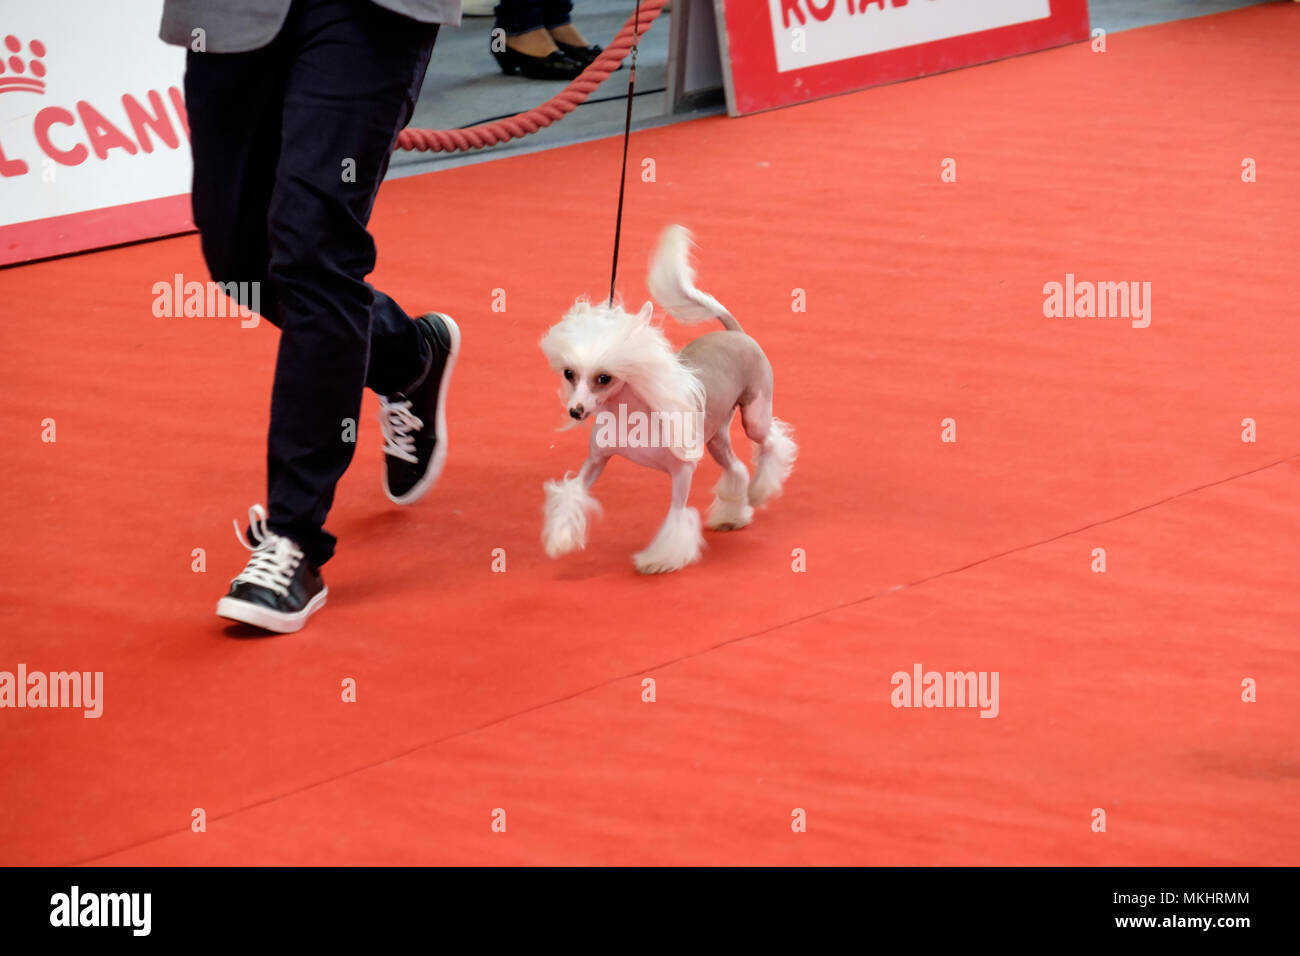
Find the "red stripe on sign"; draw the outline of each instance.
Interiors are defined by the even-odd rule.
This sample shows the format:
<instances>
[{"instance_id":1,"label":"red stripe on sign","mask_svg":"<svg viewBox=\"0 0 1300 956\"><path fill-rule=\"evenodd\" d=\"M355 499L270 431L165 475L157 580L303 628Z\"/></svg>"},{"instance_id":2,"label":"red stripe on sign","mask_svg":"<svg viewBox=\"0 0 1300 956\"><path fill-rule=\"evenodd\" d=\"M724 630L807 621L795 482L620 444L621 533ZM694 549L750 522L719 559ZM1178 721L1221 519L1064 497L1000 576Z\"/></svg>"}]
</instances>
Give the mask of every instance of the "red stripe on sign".
<instances>
[{"instance_id":1,"label":"red stripe on sign","mask_svg":"<svg viewBox=\"0 0 1300 956\"><path fill-rule=\"evenodd\" d=\"M774 48L773 29L766 2L756 3L751 0L725 0L725 28L733 95L728 109L736 116L812 100L877 85L909 79L1088 39L1090 27L1086 0L1050 0L1050 17L779 73Z\"/></svg>"},{"instance_id":2,"label":"red stripe on sign","mask_svg":"<svg viewBox=\"0 0 1300 956\"><path fill-rule=\"evenodd\" d=\"M119 205L23 222L0 227L0 266L194 230L189 193L174 196Z\"/></svg>"}]
</instances>

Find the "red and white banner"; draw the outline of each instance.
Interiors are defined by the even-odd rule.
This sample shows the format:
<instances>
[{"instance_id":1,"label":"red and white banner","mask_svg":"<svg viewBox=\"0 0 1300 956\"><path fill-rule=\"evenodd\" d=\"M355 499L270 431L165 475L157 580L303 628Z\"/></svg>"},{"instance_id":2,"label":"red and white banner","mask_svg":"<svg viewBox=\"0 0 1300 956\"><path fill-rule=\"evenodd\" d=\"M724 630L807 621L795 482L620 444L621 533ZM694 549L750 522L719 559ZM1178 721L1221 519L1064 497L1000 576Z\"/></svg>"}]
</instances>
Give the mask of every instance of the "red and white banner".
<instances>
[{"instance_id":1,"label":"red and white banner","mask_svg":"<svg viewBox=\"0 0 1300 956\"><path fill-rule=\"evenodd\" d=\"M729 113L739 115L1020 54L1088 38L1089 26L1086 0L715 0L723 30L722 44Z\"/></svg>"},{"instance_id":2,"label":"red and white banner","mask_svg":"<svg viewBox=\"0 0 1300 956\"><path fill-rule=\"evenodd\" d=\"M0 15L0 265L191 229L191 158L182 91L184 51L157 40L162 0L58 0L54 2L6 3Z\"/></svg>"}]
</instances>

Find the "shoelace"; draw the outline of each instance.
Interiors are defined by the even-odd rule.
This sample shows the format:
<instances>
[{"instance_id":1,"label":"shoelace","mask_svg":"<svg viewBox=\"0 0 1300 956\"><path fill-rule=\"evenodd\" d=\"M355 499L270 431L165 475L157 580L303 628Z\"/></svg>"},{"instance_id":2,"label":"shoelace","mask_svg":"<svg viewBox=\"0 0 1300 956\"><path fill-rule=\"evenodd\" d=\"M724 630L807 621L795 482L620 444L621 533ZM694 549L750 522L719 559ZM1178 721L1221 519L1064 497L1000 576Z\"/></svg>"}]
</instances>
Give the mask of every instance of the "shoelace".
<instances>
[{"instance_id":1,"label":"shoelace","mask_svg":"<svg viewBox=\"0 0 1300 956\"><path fill-rule=\"evenodd\" d=\"M384 454L418 465L418 459L415 454L415 440L411 433L422 429L424 424L420 418L411 412L411 400L391 402L381 397L380 410L382 431L385 439Z\"/></svg>"},{"instance_id":2,"label":"shoelace","mask_svg":"<svg viewBox=\"0 0 1300 956\"><path fill-rule=\"evenodd\" d=\"M249 545L237 521L233 522L238 539L242 545L253 553L244 569L231 584L243 582L266 588L282 596L286 595L294 573L303 558L303 553L292 541L269 530L267 526L267 513L259 503L249 508L250 534L257 543L256 548Z\"/></svg>"}]
</instances>

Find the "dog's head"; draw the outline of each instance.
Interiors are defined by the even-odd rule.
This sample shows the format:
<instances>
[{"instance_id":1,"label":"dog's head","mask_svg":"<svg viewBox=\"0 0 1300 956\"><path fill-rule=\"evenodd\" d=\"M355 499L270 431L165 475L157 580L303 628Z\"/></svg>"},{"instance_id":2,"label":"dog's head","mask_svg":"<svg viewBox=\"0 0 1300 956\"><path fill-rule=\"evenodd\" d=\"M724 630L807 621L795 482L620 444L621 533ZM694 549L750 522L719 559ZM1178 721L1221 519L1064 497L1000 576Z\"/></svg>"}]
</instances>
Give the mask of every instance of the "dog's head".
<instances>
[{"instance_id":1,"label":"dog's head","mask_svg":"<svg viewBox=\"0 0 1300 956\"><path fill-rule=\"evenodd\" d=\"M662 411L698 411L703 409L703 389L694 373L681 364L662 330L652 322L654 305L649 301L635 314L625 311L617 304L594 304L581 299L541 339L540 346L553 370L563 378L559 395L573 423L581 422L613 402L624 388L631 387L651 409Z\"/></svg>"}]
</instances>

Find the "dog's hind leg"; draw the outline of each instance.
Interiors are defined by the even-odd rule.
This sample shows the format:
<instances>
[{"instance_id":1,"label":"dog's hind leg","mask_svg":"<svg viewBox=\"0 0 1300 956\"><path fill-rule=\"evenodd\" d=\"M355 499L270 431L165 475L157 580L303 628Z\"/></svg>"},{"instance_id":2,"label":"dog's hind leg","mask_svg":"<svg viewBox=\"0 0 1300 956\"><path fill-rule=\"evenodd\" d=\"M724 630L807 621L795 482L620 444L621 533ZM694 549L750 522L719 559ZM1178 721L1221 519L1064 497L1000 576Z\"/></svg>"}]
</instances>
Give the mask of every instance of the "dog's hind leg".
<instances>
[{"instance_id":1,"label":"dog's hind leg","mask_svg":"<svg viewBox=\"0 0 1300 956\"><path fill-rule=\"evenodd\" d=\"M779 495L793 468L798 449L793 439L793 429L786 423L773 417L771 397L761 395L741 407L742 420L746 434L754 442L757 453L754 475L748 486L748 501L751 506L759 507Z\"/></svg>"},{"instance_id":2,"label":"dog's hind leg","mask_svg":"<svg viewBox=\"0 0 1300 956\"><path fill-rule=\"evenodd\" d=\"M650 574L675 571L699 560L704 546L700 517L696 509L686 506L696 463L675 459L669 473L672 478L672 500L669 513L652 542L642 551L634 555L634 563L639 573Z\"/></svg>"},{"instance_id":3,"label":"dog's hind leg","mask_svg":"<svg viewBox=\"0 0 1300 956\"><path fill-rule=\"evenodd\" d=\"M585 548L589 515L600 513L600 504L589 493L590 488L600 475L608 461L608 456L592 456L584 464L578 476L568 473L562 481L547 481L544 486L546 495L542 540L547 555L555 559L566 553Z\"/></svg>"},{"instance_id":4,"label":"dog's hind leg","mask_svg":"<svg viewBox=\"0 0 1300 956\"><path fill-rule=\"evenodd\" d=\"M724 424L707 446L711 455L723 469L723 474L714 488L715 497L708 513L707 526L714 530L723 531L741 529L751 522L754 510L747 502L748 470L735 454L731 445L727 425Z\"/></svg>"}]
</instances>

